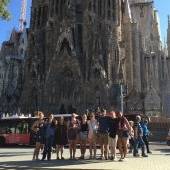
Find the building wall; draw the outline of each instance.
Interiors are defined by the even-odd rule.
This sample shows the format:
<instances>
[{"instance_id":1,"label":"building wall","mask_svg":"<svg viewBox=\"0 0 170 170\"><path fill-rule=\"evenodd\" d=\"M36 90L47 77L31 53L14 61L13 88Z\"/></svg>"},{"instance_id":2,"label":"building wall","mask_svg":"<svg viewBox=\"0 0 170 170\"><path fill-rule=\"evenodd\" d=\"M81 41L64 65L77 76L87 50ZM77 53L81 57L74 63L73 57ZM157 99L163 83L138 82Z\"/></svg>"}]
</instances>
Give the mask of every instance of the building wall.
<instances>
[{"instance_id":1,"label":"building wall","mask_svg":"<svg viewBox=\"0 0 170 170\"><path fill-rule=\"evenodd\" d=\"M2 74L0 84L1 84L0 103L0 110L4 112L9 112L13 113L18 111L19 109L20 99L23 87L23 78L24 74L23 70L24 64L24 60L26 55L27 43L27 33L26 29L22 32L17 32L14 28L11 33L10 39L7 41L3 42L2 47L0 52L1 74Z\"/></svg>"},{"instance_id":2,"label":"building wall","mask_svg":"<svg viewBox=\"0 0 170 170\"><path fill-rule=\"evenodd\" d=\"M25 110L34 110L39 109L49 111L57 112L63 103L66 108L76 107L79 110L84 109L88 107L107 106L111 105L111 100L112 96L111 92L113 82L116 82L118 73L120 48L118 43L121 39L121 24L122 20L121 1L105 1L101 0L97 1L93 0L83 1L77 0L73 1L33 1L32 5L31 24L31 28L29 40L29 47L28 49L30 58L27 61L25 90L24 95L28 96L27 101L24 101Z\"/></svg>"}]
</instances>

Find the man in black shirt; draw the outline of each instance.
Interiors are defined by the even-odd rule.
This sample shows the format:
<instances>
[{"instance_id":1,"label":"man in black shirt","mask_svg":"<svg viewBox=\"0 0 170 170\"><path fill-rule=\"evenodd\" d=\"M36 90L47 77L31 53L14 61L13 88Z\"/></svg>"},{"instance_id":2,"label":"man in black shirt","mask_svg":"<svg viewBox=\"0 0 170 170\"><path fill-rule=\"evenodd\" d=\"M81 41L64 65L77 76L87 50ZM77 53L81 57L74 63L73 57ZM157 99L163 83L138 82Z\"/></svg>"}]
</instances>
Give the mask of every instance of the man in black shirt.
<instances>
[{"instance_id":1,"label":"man in black shirt","mask_svg":"<svg viewBox=\"0 0 170 170\"><path fill-rule=\"evenodd\" d=\"M108 116L106 116L106 110L104 110L103 109L102 114L103 115L99 116L98 121L98 133L99 141L101 149L101 159L104 159L104 157L107 161L108 157Z\"/></svg>"},{"instance_id":2,"label":"man in black shirt","mask_svg":"<svg viewBox=\"0 0 170 170\"><path fill-rule=\"evenodd\" d=\"M118 137L117 132L118 132L119 124L119 120L120 119L116 118L115 112L113 111L110 112L109 125L109 143L111 154L110 160L111 158L111 160L115 160L116 158L116 149Z\"/></svg>"}]
</instances>

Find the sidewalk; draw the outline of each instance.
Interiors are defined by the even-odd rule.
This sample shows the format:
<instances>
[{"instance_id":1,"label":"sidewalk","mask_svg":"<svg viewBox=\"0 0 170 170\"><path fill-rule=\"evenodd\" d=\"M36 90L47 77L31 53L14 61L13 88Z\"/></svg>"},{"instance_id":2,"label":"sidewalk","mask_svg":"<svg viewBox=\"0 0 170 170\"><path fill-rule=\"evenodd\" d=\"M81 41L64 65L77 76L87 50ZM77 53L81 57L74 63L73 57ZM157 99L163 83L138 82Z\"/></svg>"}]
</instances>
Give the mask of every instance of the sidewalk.
<instances>
[{"instance_id":1,"label":"sidewalk","mask_svg":"<svg viewBox=\"0 0 170 170\"><path fill-rule=\"evenodd\" d=\"M24 150L20 149L10 149L7 153L6 149L0 149L0 170L3 169L11 169L9 170L16 169L98 169L103 170L101 169L123 170L170 170L170 147L168 147L164 145L161 145L157 144L159 145L154 145L152 146L153 154L148 157L149 158L135 158L130 154L127 159L123 162L116 161L116 162L111 161L99 160L88 160L88 156L86 160L55 160L56 156L54 153L52 157L53 160L49 161L32 161L31 162L33 149L28 148ZM65 151L64 157L67 159L69 158L69 153L67 148ZM79 155L79 149L77 155L78 157Z\"/></svg>"}]
</instances>

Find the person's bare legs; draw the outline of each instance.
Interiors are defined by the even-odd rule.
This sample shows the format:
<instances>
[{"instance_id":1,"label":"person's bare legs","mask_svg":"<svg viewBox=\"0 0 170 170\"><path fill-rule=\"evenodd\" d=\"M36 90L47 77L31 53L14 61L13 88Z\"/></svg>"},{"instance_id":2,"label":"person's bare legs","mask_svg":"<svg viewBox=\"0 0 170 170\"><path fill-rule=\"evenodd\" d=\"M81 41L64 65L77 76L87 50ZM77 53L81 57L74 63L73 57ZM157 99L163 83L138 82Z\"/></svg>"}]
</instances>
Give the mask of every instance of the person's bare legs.
<instances>
[{"instance_id":1,"label":"person's bare legs","mask_svg":"<svg viewBox=\"0 0 170 170\"><path fill-rule=\"evenodd\" d=\"M108 158L108 144L104 144L104 156L107 161Z\"/></svg>"},{"instance_id":2,"label":"person's bare legs","mask_svg":"<svg viewBox=\"0 0 170 170\"><path fill-rule=\"evenodd\" d=\"M120 153L120 157L121 155L120 162L124 157L123 148L122 139L120 136L118 139L118 146Z\"/></svg>"},{"instance_id":3,"label":"person's bare legs","mask_svg":"<svg viewBox=\"0 0 170 170\"><path fill-rule=\"evenodd\" d=\"M123 157L125 158L127 154L128 146L127 147L128 139L129 138L122 138L123 150Z\"/></svg>"},{"instance_id":4,"label":"person's bare legs","mask_svg":"<svg viewBox=\"0 0 170 170\"><path fill-rule=\"evenodd\" d=\"M73 143L73 159L75 159L76 149L76 140L74 140Z\"/></svg>"},{"instance_id":5,"label":"person's bare legs","mask_svg":"<svg viewBox=\"0 0 170 170\"><path fill-rule=\"evenodd\" d=\"M37 159L35 160L39 159L38 158L41 145L40 142L36 142L36 143L33 155L33 160Z\"/></svg>"},{"instance_id":6,"label":"person's bare legs","mask_svg":"<svg viewBox=\"0 0 170 170\"><path fill-rule=\"evenodd\" d=\"M116 135L114 139L113 148L113 152L114 160L116 158L116 154L117 144L118 136Z\"/></svg>"},{"instance_id":7,"label":"person's bare legs","mask_svg":"<svg viewBox=\"0 0 170 170\"><path fill-rule=\"evenodd\" d=\"M93 145L93 143L91 139L89 142L89 149L90 155L90 159L92 159L92 155Z\"/></svg>"},{"instance_id":8,"label":"person's bare legs","mask_svg":"<svg viewBox=\"0 0 170 170\"><path fill-rule=\"evenodd\" d=\"M74 158L73 157L73 142L71 140L69 143L70 156L70 159Z\"/></svg>"},{"instance_id":9,"label":"person's bare legs","mask_svg":"<svg viewBox=\"0 0 170 170\"><path fill-rule=\"evenodd\" d=\"M59 152L60 146L58 145L56 145L56 157L57 155L56 159L59 159Z\"/></svg>"},{"instance_id":10,"label":"person's bare legs","mask_svg":"<svg viewBox=\"0 0 170 170\"><path fill-rule=\"evenodd\" d=\"M64 159L63 155L64 147L63 145L60 146L61 154L61 159Z\"/></svg>"}]
</instances>

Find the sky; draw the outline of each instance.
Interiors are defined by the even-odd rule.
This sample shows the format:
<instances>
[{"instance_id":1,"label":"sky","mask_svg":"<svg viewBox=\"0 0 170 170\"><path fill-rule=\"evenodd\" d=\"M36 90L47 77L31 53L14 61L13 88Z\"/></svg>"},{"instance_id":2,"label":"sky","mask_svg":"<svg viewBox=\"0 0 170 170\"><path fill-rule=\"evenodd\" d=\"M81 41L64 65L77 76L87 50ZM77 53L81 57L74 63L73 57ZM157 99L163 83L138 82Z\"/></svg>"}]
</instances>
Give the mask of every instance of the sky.
<instances>
[{"instance_id":1,"label":"sky","mask_svg":"<svg viewBox=\"0 0 170 170\"><path fill-rule=\"evenodd\" d=\"M20 13L21 5L21 0L10 0L10 5L9 3L8 8L11 13L11 17L10 21L4 21L0 20L0 46L2 42L9 39L11 31L14 27L17 29L18 29ZM167 33L167 29L168 21L167 17L169 13L170 15L170 0L154 0L155 6L155 7L158 11L160 19L161 35L162 41L165 41ZM27 22L29 26L31 4L31 0L27 0Z\"/></svg>"},{"instance_id":2,"label":"sky","mask_svg":"<svg viewBox=\"0 0 170 170\"><path fill-rule=\"evenodd\" d=\"M0 46L2 42L8 40L10 36L11 30L15 27L17 30L19 26L19 22L21 7L21 0L10 0L10 2L8 6L8 8L11 14L11 19L8 21L4 21L0 19ZM29 26L30 17L31 5L31 0L27 0L27 22Z\"/></svg>"}]
</instances>

